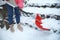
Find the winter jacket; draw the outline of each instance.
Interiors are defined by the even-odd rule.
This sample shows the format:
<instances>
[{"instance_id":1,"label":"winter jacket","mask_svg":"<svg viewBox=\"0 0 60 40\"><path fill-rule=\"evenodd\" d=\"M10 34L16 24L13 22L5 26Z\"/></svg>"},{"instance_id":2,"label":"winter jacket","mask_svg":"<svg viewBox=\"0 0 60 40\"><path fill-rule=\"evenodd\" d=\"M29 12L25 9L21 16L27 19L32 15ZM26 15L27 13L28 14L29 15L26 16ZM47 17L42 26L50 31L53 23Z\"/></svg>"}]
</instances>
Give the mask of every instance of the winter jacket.
<instances>
[{"instance_id":1,"label":"winter jacket","mask_svg":"<svg viewBox=\"0 0 60 40\"><path fill-rule=\"evenodd\" d=\"M16 3L21 10L24 6L23 4L24 2L24 0L15 0Z\"/></svg>"},{"instance_id":2,"label":"winter jacket","mask_svg":"<svg viewBox=\"0 0 60 40\"><path fill-rule=\"evenodd\" d=\"M15 0L8 0L10 1L6 1L6 3L13 7L16 7L17 6L15 2Z\"/></svg>"}]
</instances>

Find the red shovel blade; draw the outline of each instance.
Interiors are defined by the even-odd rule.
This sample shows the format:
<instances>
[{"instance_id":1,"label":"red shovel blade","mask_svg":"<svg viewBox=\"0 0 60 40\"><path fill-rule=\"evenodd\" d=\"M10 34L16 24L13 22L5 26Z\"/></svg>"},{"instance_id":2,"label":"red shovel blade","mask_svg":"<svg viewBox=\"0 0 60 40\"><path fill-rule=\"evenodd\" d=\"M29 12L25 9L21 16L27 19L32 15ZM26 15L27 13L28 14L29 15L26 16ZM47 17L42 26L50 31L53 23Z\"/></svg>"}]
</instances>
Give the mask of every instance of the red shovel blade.
<instances>
[{"instance_id":1,"label":"red shovel blade","mask_svg":"<svg viewBox=\"0 0 60 40\"><path fill-rule=\"evenodd\" d=\"M37 14L35 21L36 26L41 29L44 30L50 30L47 28L43 28L42 24L41 26L42 22L41 20L43 19Z\"/></svg>"}]
</instances>

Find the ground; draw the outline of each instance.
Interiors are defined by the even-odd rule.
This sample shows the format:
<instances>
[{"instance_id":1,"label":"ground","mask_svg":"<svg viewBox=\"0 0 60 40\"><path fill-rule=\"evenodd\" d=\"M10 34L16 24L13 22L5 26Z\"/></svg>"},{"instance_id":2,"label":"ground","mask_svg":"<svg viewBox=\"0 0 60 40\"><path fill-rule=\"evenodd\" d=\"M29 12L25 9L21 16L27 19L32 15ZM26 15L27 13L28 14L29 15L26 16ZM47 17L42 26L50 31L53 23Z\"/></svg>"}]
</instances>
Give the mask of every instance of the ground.
<instances>
[{"instance_id":1,"label":"ground","mask_svg":"<svg viewBox=\"0 0 60 40\"><path fill-rule=\"evenodd\" d=\"M24 24L24 23L28 23L34 26L33 27L35 27L35 26L38 27L34 24L34 21L35 21L35 17L38 12L38 14L46 14L46 15L49 14L49 15L52 14L52 15L60 15L60 8L58 9L57 8L35 8L33 7L32 9L31 7L26 7L26 8L23 8L24 11L26 11L26 12L33 12L35 14L32 16L31 17L26 17L26 16L24 16L23 15L21 16L21 23L23 23L23 24L20 25L23 27L23 32L19 31L17 28L17 24L14 25L15 32L14 33L10 32L10 29L8 30L5 29L5 27L3 29L0 29L0 40L60 40L60 33L58 33L60 31L60 20L56 20L56 19L49 18L49 19L46 18L46 19L42 20L43 24L42 24L44 27L50 28L50 29L55 29L55 30L58 30L55 34L52 30L51 31L42 31L41 30L39 31L39 30L35 30L34 28L31 28L29 26ZM29 3L32 3L33 1L36 3L37 2L39 1L42 2L43 4L47 2L47 3L60 3L60 0L54 0L52 1L52 0L46 0L44 1L44 0L41 0L41 1L39 0L38 1L34 1L34 0L30 1ZM38 4L40 4L39 2ZM29 9L29 10L28 10ZM34 17L33 17L34 16ZM23 24L24 24L24 25Z\"/></svg>"}]
</instances>

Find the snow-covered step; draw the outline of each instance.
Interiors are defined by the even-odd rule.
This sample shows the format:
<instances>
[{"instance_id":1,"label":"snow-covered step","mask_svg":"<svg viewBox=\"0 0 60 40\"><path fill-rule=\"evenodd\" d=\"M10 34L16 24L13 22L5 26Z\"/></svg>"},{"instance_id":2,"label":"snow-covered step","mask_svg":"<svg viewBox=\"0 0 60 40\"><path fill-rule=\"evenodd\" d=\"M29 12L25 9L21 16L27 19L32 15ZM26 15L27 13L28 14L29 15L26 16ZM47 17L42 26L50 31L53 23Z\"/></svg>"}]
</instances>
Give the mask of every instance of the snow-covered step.
<instances>
[{"instance_id":1,"label":"snow-covered step","mask_svg":"<svg viewBox=\"0 0 60 40\"><path fill-rule=\"evenodd\" d=\"M59 13L60 13L60 9L56 9L56 8L36 8L36 7L27 7L22 9L23 9L25 12L30 12L31 13L47 14L48 15L48 14L60 15ZM29 9L29 10L28 9ZM28 11L27 10L28 10Z\"/></svg>"}]
</instances>

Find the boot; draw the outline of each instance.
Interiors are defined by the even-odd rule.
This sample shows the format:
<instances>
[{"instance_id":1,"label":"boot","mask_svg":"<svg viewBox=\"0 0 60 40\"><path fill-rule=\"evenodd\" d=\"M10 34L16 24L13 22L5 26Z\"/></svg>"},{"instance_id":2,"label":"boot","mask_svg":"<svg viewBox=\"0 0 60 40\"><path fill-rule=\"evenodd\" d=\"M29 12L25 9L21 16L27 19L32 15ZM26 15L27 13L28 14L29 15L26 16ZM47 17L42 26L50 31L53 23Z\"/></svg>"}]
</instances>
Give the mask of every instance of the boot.
<instances>
[{"instance_id":1,"label":"boot","mask_svg":"<svg viewBox=\"0 0 60 40\"><path fill-rule=\"evenodd\" d=\"M18 31L19 29L22 33L23 32L23 28L22 28L20 23L18 24L17 25Z\"/></svg>"},{"instance_id":2,"label":"boot","mask_svg":"<svg viewBox=\"0 0 60 40\"><path fill-rule=\"evenodd\" d=\"M8 26L10 26L10 31L13 32L15 31L13 27L15 25L12 24Z\"/></svg>"}]
</instances>

